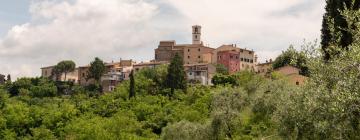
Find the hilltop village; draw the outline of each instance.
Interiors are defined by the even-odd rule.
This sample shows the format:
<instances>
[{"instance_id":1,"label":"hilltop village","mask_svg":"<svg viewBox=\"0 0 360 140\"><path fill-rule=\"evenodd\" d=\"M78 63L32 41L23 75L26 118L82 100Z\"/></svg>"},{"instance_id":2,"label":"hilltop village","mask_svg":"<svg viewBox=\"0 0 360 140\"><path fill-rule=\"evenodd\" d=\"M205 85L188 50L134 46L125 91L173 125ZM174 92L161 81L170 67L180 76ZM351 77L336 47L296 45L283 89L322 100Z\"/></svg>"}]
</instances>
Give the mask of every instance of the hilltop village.
<instances>
[{"instance_id":1,"label":"hilltop village","mask_svg":"<svg viewBox=\"0 0 360 140\"><path fill-rule=\"evenodd\" d=\"M154 55L155 59L148 62L144 62L138 63L132 60L120 60L117 62L105 63L107 71L101 78L101 82L104 92L113 91L118 84L125 80L128 80L131 71L137 72L138 71L145 68L154 68L159 66L168 64L175 55L176 54L180 55L184 63L184 68L187 76L187 80L191 83L199 83L203 85L212 85L212 78L217 72L217 66L224 66L227 70L229 74L233 74L237 72L245 70L255 72L261 75L264 75L270 71L274 71L272 68L272 59L270 59L264 63L258 63L258 57L255 51L239 47L235 44L226 45L222 45L216 48L212 48L205 45L201 39L201 32L202 28L198 25L194 25L192 28L192 44L179 44L174 40L160 41L158 46L155 50ZM87 79L90 65L77 67L74 71L66 74L62 74L59 80L62 81L71 81L82 86L86 86L94 83L93 79ZM275 70L290 78L291 82L297 85L302 85L306 77L299 74L300 69L290 66L284 66ZM52 75L55 66L41 67L41 76L54 79Z\"/></svg>"}]
</instances>

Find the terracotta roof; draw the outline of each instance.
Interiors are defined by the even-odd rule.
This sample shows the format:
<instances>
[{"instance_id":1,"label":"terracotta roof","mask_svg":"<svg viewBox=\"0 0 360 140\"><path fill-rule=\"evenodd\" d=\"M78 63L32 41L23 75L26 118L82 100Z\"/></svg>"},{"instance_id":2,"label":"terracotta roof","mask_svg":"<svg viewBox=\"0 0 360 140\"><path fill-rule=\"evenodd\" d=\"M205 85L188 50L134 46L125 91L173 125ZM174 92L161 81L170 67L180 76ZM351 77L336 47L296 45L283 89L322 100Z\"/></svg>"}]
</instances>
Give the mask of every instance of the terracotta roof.
<instances>
[{"instance_id":1,"label":"terracotta roof","mask_svg":"<svg viewBox=\"0 0 360 140\"><path fill-rule=\"evenodd\" d=\"M152 65L156 65L163 64L167 64L170 62L164 61L159 61L155 62L144 62L137 64L133 65L136 66Z\"/></svg>"}]
</instances>

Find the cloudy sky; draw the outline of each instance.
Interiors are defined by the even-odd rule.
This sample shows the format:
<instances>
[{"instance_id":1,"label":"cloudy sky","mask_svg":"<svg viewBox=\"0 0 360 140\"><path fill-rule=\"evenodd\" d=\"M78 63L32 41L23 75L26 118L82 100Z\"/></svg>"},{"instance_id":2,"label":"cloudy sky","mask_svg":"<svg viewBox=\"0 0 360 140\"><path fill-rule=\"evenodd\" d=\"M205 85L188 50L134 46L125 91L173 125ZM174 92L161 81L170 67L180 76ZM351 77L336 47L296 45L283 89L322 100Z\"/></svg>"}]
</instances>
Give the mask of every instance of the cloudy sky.
<instances>
[{"instance_id":1,"label":"cloudy sky","mask_svg":"<svg viewBox=\"0 0 360 140\"><path fill-rule=\"evenodd\" d=\"M154 51L160 40L175 40L179 43L191 43L191 25L198 24L203 26L203 41L214 48L224 44L237 44L242 47L255 50L262 61L268 58L274 58L291 44L298 45L302 44L303 40L312 41L320 37L321 22L325 4L324 0L1 0L0 5L0 74L10 74L14 77L33 76L40 76L40 67L56 64L61 60L74 60L78 66L87 64L97 56L106 61L117 61L121 59L134 59L138 61L146 61L154 58Z\"/></svg>"}]
</instances>

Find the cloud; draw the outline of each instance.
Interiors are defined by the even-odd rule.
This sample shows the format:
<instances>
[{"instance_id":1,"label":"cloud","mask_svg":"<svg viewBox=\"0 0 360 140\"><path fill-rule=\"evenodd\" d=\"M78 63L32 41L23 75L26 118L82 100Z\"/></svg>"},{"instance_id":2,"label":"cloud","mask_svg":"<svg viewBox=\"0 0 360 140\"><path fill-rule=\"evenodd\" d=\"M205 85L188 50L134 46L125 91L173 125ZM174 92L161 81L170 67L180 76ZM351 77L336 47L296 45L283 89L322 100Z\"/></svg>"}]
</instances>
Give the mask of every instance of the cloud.
<instances>
[{"instance_id":1,"label":"cloud","mask_svg":"<svg viewBox=\"0 0 360 140\"><path fill-rule=\"evenodd\" d=\"M15 26L7 33L6 37L0 40L0 54L1 66L0 71L11 73L14 77L39 75L40 71L40 67L54 64L63 59L70 59L76 61L78 65L84 65L89 63L94 57L98 56L108 61L115 60L122 58L127 58L146 59L151 59L154 47L163 34L160 30L156 30L152 20L158 15L159 7L154 4L139 0L108 0L105 2L101 0L77 0L75 1L36 1L31 4L30 11L32 18L31 22Z\"/></svg>"},{"instance_id":2,"label":"cloud","mask_svg":"<svg viewBox=\"0 0 360 140\"><path fill-rule=\"evenodd\" d=\"M12 27L4 38L0 39L0 73L9 73L16 77L40 75L40 67L54 64L61 60L68 59L74 60L79 65L88 64L94 57L98 56L107 61L123 59L132 59L143 61L152 59L159 40L175 40L179 43L191 43L191 25L198 24L203 26L203 36L205 43L217 48L219 45L236 43L243 48L254 49L262 61L271 57L273 58L291 44L301 44L304 39L311 40L319 38L324 4L323 0L200 0L105 0L34 0L30 5L31 20L27 23Z\"/></svg>"}]
</instances>

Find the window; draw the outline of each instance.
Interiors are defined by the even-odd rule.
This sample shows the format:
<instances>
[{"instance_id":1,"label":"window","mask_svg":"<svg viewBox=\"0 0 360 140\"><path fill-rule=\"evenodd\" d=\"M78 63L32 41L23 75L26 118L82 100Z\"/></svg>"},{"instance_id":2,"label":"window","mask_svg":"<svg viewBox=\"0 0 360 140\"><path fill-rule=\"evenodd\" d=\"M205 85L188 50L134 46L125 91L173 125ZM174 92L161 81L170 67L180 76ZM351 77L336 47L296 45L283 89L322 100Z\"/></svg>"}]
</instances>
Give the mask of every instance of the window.
<instances>
[{"instance_id":1,"label":"window","mask_svg":"<svg viewBox=\"0 0 360 140\"><path fill-rule=\"evenodd\" d=\"M297 81L296 84L297 85L301 84Z\"/></svg>"},{"instance_id":2,"label":"window","mask_svg":"<svg viewBox=\"0 0 360 140\"><path fill-rule=\"evenodd\" d=\"M190 59L190 56L188 56L188 59Z\"/></svg>"},{"instance_id":3,"label":"window","mask_svg":"<svg viewBox=\"0 0 360 140\"><path fill-rule=\"evenodd\" d=\"M244 58L239 59L242 61L244 61Z\"/></svg>"},{"instance_id":4,"label":"window","mask_svg":"<svg viewBox=\"0 0 360 140\"><path fill-rule=\"evenodd\" d=\"M195 31L195 33L198 33L198 28L196 26Z\"/></svg>"},{"instance_id":5,"label":"window","mask_svg":"<svg viewBox=\"0 0 360 140\"><path fill-rule=\"evenodd\" d=\"M192 75L192 72L190 72L189 75Z\"/></svg>"},{"instance_id":6,"label":"window","mask_svg":"<svg viewBox=\"0 0 360 140\"><path fill-rule=\"evenodd\" d=\"M236 59L238 59L238 56L236 56Z\"/></svg>"},{"instance_id":7,"label":"window","mask_svg":"<svg viewBox=\"0 0 360 140\"><path fill-rule=\"evenodd\" d=\"M197 39L197 35L195 35L195 39Z\"/></svg>"},{"instance_id":8,"label":"window","mask_svg":"<svg viewBox=\"0 0 360 140\"><path fill-rule=\"evenodd\" d=\"M230 56L230 59L234 58L232 57L234 56Z\"/></svg>"},{"instance_id":9,"label":"window","mask_svg":"<svg viewBox=\"0 0 360 140\"><path fill-rule=\"evenodd\" d=\"M47 71L45 69L45 76L47 76Z\"/></svg>"},{"instance_id":10,"label":"window","mask_svg":"<svg viewBox=\"0 0 360 140\"><path fill-rule=\"evenodd\" d=\"M190 49L188 49L188 52L190 52Z\"/></svg>"},{"instance_id":11,"label":"window","mask_svg":"<svg viewBox=\"0 0 360 140\"><path fill-rule=\"evenodd\" d=\"M253 59L251 59L250 62L253 63Z\"/></svg>"},{"instance_id":12,"label":"window","mask_svg":"<svg viewBox=\"0 0 360 140\"><path fill-rule=\"evenodd\" d=\"M251 50L250 52L249 50L249 54L252 54Z\"/></svg>"},{"instance_id":13,"label":"window","mask_svg":"<svg viewBox=\"0 0 360 140\"><path fill-rule=\"evenodd\" d=\"M200 52L201 50L199 47L198 51Z\"/></svg>"},{"instance_id":14,"label":"window","mask_svg":"<svg viewBox=\"0 0 360 140\"><path fill-rule=\"evenodd\" d=\"M201 57L202 56L198 56L199 60Z\"/></svg>"},{"instance_id":15,"label":"window","mask_svg":"<svg viewBox=\"0 0 360 140\"><path fill-rule=\"evenodd\" d=\"M85 73L82 73L82 77L85 77Z\"/></svg>"},{"instance_id":16,"label":"window","mask_svg":"<svg viewBox=\"0 0 360 140\"><path fill-rule=\"evenodd\" d=\"M198 71L196 73L197 76L201 75L201 73L202 72Z\"/></svg>"}]
</instances>

